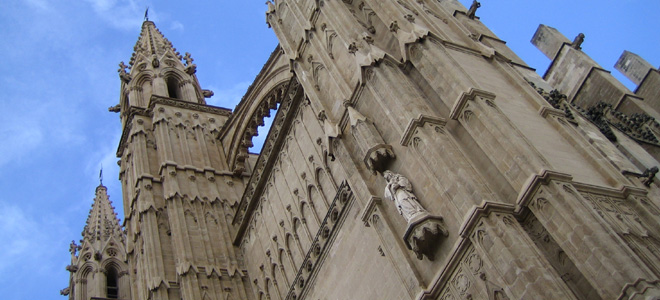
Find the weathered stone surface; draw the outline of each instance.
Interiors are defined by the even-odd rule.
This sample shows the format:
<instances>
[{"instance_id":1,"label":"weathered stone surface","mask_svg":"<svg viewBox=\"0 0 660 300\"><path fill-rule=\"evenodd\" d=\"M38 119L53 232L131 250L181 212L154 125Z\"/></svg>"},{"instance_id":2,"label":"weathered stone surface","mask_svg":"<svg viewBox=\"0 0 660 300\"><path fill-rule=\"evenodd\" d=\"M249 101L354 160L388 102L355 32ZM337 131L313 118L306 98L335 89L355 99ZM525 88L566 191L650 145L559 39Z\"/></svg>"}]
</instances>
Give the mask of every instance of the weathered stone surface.
<instances>
[{"instance_id":1,"label":"weathered stone surface","mask_svg":"<svg viewBox=\"0 0 660 300\"><path fill-rule=\"evenodd\" d=\"M629 91L580 49L581 38L572 43L553 28L541 25L532 42L555 62L542 79L479 20L476 1L471 11L456 1L367 0L321 1L269 0L266 17L280 42L234 111L204 104L213 93L200 87L191 55L181 56L150 21L145 21L128 66L120 63L121 101L110 110L120 114L123 133L118 150L124 204L125 234L116 223L97 222L114 215L100 186L81 247L72 243L71 284L61 292L76 300L108 297L104 269L115 256L120 299L133 299L629 299L657 296L660 285L660 190L654 176L660 154L657 100L651 100L658 86L657 70L651 69L635 94ZM276 107L273 123L260 154L248 153L258 128ZM115 238L113 252L104 246L109 237Z\"/></svg>"}]
</instances>

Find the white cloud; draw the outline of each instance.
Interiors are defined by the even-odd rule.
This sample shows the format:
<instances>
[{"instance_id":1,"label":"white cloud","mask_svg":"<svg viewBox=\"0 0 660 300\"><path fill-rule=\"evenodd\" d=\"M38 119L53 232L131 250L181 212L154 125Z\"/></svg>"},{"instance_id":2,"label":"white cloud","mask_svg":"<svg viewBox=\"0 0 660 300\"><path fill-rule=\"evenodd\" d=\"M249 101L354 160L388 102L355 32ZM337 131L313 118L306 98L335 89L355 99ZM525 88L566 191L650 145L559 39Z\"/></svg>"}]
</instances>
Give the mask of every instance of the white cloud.
<instances>
[{"instance_id":1,"label":"white cloud","mask_svg":"<svg viewBox=\"0 0 660 300\"><path fill-rule=\"evenodd\" d=\"M3 103L3 109L14 112L0 119L0 140L4 141L0 145L0 166L14 161L18 161L25 157L30 157L35 151L39 151L45 147L56 147L66 145L76 145L84 141L81 130L78 126L79 120L76 113L71 107L57 104L65 101L52 101L46 102L37 100L12 98Z\"/></svg>"},{"instance_id":2,"label":"white cloud","mask_svg":"<svg viewBox=\"0 0 660 300\"><path fill-rule=\"evenodd\" d=\"M27 3L33 7L34 7L41 10L50 10L51 8L47 2L46 0L27 0Z\"/></svg>"},{"instance_id":3,"label":"white cloud","mask_svg":"<svg viewBox=\"0 0 660 300\"><path fill-rule=\"evenodd\" d=\"M174 31L182 31L184 30L184 26L181 22L177 21L173 21L171 24L170 29Z\"/></svg>"},{"instance_id":4,"label":"white cloud","mask_svg":"<svg viewBox=\"0 0 660 300\"><path fill-rule=\"evenodd\" d=\"M146 7L142 1L130 0L85 0L91 4L96 14L113 27L124 30L134 30L135 28L139 28L143 20L144 14Z\"/></svg>"},{"instance_id":5,"label":"white cloud","mask_svg":"<svg viewBox=\"0 0 660 300\"><path fill-rule=\"evenodd\" d=\"M13 276L22 276L15 270L38 270L42 272L48 272L52 273L59 265L59 261L54 260L54 255L53 250L62 248L62 251L66 251L66 242L60 238L62 235L57 234L51 229L56 228L65 231L62 227L63 222L54 216L49 216L48 221L43 223L33 218L17 205L7 203L0 201L0 239L4 242L0 244L0 273L6 274L8 272L13 273ZM47 228L52 230L46 231Z\"/></svg>"},{"instance_id":6,"label":"white cloud","mask_svg":"<svg viewBox=\"0 0 660 300\"><path fill-rule=\"evenodd\" d=\"M244 81L235 84L234 86L222 88L217 88L213 86L208 87L214 92L214 96L209 99L207 99L207 103L211 105L225 107L233 110L237 104L238 104L252 82L248 81Z\"/></svg>"}]
</instances>

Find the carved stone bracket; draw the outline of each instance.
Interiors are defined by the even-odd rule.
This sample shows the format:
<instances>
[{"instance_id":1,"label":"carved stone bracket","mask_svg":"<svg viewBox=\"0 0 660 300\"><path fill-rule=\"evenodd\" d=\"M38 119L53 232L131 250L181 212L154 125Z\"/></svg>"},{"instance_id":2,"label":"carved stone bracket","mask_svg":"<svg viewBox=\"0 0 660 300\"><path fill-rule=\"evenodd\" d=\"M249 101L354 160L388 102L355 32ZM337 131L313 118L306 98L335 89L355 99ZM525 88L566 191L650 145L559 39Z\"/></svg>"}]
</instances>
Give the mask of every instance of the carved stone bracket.
<instances>
[{"instance_id":1,"label":"carved stone bracket","mask_svg":"<svg viewBox=\"0 0 660 300\"><path fill-rule=\"evenodd\" d=\"M418 259L422 260L425 255L430 261L434 261L434 254L436 246L440 243L442 238L448 236L448 231L445 226L442 217L436 216L426 213L414 218L409 224L403 237L406 246L415 253Z\"/></svg>"},{"instance_id":2,"label":"carved stone bracket","mask_svg":"<svg viewBox=\"0 0 660 300\"><path fill-rule=\"evenodd\" d=\"M190 75L192 75L196 73L196 68L197 68L196 64L192 64L188 66L187 66L185 70L186 73Z\"/></svg>"},{"instance_id":3,"label":"carved stone bracket","mask_svg":"<svg viewBox=\"0 0 660 300\"><path fill-rule=\"evenodd\" d=\"M377 144L366 151L365 155L364 160L365 165L371 170L381 172L385 170L385 166L387 162L388 162L396 157L394 153L391 145L385 144Z\"/></svg>"},{"instance_id":4,"label":"carved stone bracket","mask_svg":"<svg viewBox=\"0 0 660 300\"><path fill-rule=\"evenodd\" d=\"M67 265L66 268L66 270L72 273L77 272L79 268L77 267L79 266L73 265Z\"/></svg>"},{"instance_id":5,"label":"carved stone bracket","mask_svg":"<svg viewBox=\"0 0 660 300\"><path fill-rule=\"evenodd\" d=\"M348 102L344 102L348 112L349 120L352 134L356 141L363 155L363 160L367 168L373 173L385 171L387 163L396 157L391 145L385 143L374 123L359 112Z\"/></svg>"}]
</instances>

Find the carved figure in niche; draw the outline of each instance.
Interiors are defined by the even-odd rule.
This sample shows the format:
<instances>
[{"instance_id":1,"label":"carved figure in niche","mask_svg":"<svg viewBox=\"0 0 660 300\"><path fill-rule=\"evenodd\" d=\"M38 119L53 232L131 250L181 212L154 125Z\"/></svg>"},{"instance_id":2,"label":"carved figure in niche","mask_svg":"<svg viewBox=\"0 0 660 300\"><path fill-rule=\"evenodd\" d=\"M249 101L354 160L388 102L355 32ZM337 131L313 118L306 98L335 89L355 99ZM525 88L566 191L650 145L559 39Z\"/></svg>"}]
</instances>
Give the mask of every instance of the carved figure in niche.
<instances>
[{"instance_id":1,"label":"carved figure in niche","mask_svg":"<svg viewBox=\"0 0 660 300\"><path fill-rule=\"evenodd\" d=\"M475 0L473 0L473 1L467 13L468 18L473 19L475 18L476 12L479 7L481 7L481 4Z\"/></svg>"},{"instance_id":2,"label":"carved figure in niche","mask_svg":"<svg viewBox=\"0 0 660 300\"><path fill-rule=\"evenodd\" d=\"M583 33L579 33L575 38L571 45L571 47L577 50L581 50L581 45L584 41L585 36Z\"/></svg>"},{"instance_id":3,"label":"carved figure in niche","mask_svg":"<svg viewBox=\"0 0 660 300\"><path fill-rule=\"evenodd\" d=\"M384 194L385 198L394 201L398 211L406 220L409 224L413 218L422 214L429 214L421 205L412 190L412 186L408 179L401 174L397 174L388 170L383 173L383 175L387 182Z\"/></svg>"}]
</instances>

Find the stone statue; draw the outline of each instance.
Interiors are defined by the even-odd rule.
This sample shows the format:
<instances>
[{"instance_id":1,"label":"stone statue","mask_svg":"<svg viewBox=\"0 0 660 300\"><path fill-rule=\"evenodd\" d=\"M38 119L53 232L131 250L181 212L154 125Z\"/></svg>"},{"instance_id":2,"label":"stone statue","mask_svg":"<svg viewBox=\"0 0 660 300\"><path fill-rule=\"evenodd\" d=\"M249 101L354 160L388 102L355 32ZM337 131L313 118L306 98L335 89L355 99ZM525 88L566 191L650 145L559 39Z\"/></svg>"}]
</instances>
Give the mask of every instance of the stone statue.
<instances>
[{"instance_id":1,"label":"stone statue","mask_svg":"<svg viewBox=\"0 0 660 300\"><path fill-rule=\"evenodd\" d=\"M473 19L474 19L476 14L477 8L481 7L481 4L475 0L473 0L473 1L467 13L468 18Z\"/></svg>"},{"instance_id":2,"label":"stone statue","mask_svg":"<svg viewBox=\"0 0 660 300\"><path fill-rule=\"evenodd\" d=\"M409 223L416 217L422 214L429 214L421 205L412 190L412 186L407 178L400 174L396 174L388 170L383 173L383 175L387 182L384 194L385 198L394 201L398 211L406 220Z\"/></svg>"},{"instance_id":3,"label":"stone statue","mask_svg":"<svg viewBox=\"0 0 660 300\"><path fill-rule=\"evenodd\" d=\"M581 45L584 41L585 36L583 33L579 33L575 38L571 45L571 47L577 50L581 50Z\"/></svg>"}]
</instances>

